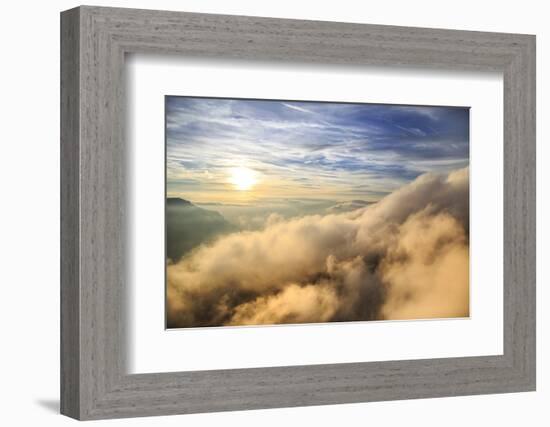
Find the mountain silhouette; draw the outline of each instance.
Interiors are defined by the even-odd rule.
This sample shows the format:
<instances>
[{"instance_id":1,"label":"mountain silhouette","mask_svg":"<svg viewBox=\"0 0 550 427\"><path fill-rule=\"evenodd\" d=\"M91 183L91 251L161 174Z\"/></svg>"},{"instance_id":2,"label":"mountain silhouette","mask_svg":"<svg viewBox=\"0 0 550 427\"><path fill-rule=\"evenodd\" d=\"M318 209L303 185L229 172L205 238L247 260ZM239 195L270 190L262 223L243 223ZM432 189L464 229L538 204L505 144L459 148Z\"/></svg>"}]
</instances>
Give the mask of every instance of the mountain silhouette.
<instances>
[{"instance_id":1,"label":"mountain silhouette","mask_svg":"<svg viewBox=\"0 0 550 427\"><path fill-rule=\"evenodd\" d=\"M372 203L367 201L361 200L352 200L350 201L342 202L332 206L325 210L329 213L336 214L341 213L348 212L363 208Z\"/></svg>"},{"instance_id":2,"label":"mountain silhouette","mask_svg":"<svg viewBox=\"0 0 550 427\"><path fill-rule=\"evenodd\" d=\"M230 223L218 212L205 209L199 207L187 200L179 198L167 198L166 203L166 257L175 262L192 249L202 244L210 241L222 234L237 231L236 227Z\"/></svg>"}]
</instances>

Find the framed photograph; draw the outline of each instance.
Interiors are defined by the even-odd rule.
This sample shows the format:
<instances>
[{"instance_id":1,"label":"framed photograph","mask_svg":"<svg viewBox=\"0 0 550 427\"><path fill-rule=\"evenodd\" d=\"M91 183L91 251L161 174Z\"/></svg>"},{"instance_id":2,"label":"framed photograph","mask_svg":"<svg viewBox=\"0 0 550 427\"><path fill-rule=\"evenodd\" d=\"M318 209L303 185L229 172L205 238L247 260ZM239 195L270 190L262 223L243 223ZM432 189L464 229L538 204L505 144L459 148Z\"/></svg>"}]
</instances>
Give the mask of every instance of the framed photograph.
<instances>
[{"instance_id":1,"label":"framed photograph","mask_svg":"<svg viewBox=\"0 0 550 427\"><path fill-rule=\"evenodd\" d=\"M181 328L469 317L469 107L391 105L277 100L205 98L166 96L166 261L166 327Z\"/></svg>"},{"instance_id":2,"label":"framed photograph","mask_svg":"<svg viewBox=\"0 0 550 427\"><path fill-rule=\"evenodd\" d=\"M61 412L81 420L360 402L535 390L535 36L384 26L80 6L61 13L61 249Z\"/></svg>"}]
</instances>

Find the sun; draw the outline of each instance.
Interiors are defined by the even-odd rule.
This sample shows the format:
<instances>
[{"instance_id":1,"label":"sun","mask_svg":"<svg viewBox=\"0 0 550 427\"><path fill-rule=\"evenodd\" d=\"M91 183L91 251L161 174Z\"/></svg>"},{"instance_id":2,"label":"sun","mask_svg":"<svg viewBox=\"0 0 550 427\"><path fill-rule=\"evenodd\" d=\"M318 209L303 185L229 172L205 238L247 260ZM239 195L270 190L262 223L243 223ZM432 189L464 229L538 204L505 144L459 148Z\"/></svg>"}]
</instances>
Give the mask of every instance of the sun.
<instances>
[{"instance_id":1,"label":"sun","mask_svg":"<svg viewBox=\"0 0 550 427\"><path fill-rule=\"evenodd\" d=\"M238 167L230 169L230 175L229 182L238 190L244 191L252 189L257 182L256 173L252 170L248 168L244 167Z\"/></svg>"}]
</instances>

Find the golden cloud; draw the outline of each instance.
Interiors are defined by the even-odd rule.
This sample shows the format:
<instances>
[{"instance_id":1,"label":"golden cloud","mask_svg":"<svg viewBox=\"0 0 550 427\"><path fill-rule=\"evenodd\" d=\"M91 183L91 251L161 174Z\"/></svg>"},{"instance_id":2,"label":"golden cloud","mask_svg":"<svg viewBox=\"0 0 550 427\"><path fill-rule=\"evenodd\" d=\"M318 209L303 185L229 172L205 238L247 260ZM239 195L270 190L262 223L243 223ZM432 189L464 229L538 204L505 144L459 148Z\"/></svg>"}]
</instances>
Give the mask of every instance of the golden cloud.
<instances>
[{"instance_id":1,"label":"golden cloud","mask_svg":"<svg viewBox=\"0 0 550 427\"><path fill-rule=\"evenodd\" d=\"M467 167L447 175L425 174L374 204L349 213L307 216L288 220L280 219L269 221L263 230L234 233L220 238L209 245L199 247L176 263L167 266L167 314L169 327L181 327L345 321L461 317L469 315L469 175Z\"/></svg>"}]
</instances>

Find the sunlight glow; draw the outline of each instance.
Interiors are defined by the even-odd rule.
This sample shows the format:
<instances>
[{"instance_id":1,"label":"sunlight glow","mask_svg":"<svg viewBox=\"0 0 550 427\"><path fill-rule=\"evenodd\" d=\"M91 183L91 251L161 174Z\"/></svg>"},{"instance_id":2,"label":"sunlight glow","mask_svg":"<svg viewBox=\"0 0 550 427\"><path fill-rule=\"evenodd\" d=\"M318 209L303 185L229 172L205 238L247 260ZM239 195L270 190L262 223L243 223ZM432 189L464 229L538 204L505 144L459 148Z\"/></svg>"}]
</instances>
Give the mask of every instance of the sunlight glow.
<instances>
[{"instance_id":1,"label":"sunlight glow","mask_svg":"<svg viewBox=\"0 0 550 427\"><path fill-rule=\"evenodd\" d=\"M236 189L241 191L250 190L257 182L256 173L252 170L248 168L242 167L238 167L230 169L230 176L229 181Z\"/></svg>"}]
</instances>

